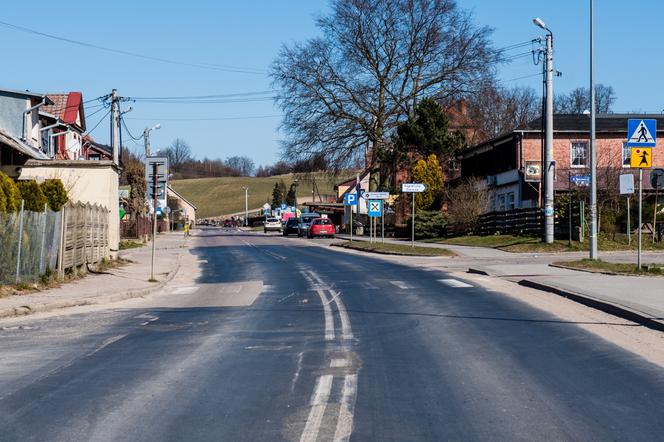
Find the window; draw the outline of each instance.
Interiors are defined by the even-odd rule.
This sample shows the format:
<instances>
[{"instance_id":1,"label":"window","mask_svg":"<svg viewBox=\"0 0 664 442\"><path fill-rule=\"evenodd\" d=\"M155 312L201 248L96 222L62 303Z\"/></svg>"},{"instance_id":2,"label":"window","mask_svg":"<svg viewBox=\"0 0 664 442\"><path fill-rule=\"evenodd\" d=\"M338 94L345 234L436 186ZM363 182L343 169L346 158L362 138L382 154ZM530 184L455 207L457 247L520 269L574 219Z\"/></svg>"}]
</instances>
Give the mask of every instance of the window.
<instances>
[{"instance_id":1,"label":"window","mask_svg":"<svg viewBox=\"0 0 664 442\"><path fill-rule=\"evenodd\" d=\"M515 209L515 193L513 192L511 192L507 194L506 206L507 210L511 210Z\"/></svg>"},{"instance_id":2,"label":"window","mask_svg":"<svg viewBox=\"0 0 664 442\"><path fill-rule=\"evenodd\" d=\"M630 167L631 161L631 148L627 146L627 142L623 142L622 147L622 161L623 167Z\"/></svg>"},{"instance_id":3,"label":"window","mask_svg":"<svg viewBox=\"0 0 664 442\"><path fill-rule=\"evenodd\" d=\"M585 142L572 142L571 147L571 167L587 167L588 163L588 143L584 141Z\"/></svg>"},{"instance_id":4,"label":"window","mask_svg":"<svg viewBox=\"0 0 664 442\"><path fill-rule=\"evenodd\" d=\"M498 196L498 210L500 211L504 211L506 206L505 205L506 200L504 194Z\"/></svg>"}]
</instances>

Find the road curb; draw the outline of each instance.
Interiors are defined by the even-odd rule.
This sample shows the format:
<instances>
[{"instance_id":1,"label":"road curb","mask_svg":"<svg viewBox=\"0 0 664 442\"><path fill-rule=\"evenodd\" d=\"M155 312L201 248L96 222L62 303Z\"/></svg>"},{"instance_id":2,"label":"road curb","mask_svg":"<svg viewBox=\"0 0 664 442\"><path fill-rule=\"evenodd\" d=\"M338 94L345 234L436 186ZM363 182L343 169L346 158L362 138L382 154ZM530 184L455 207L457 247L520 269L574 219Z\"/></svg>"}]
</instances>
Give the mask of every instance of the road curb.
<instances>
[{"instance_id":1,"label":"road curb","mask_svg":"<svg viewBox=\"0 0 664 442\"><path fill-rule=\"evenodd\" d=\"M555 294L572 300L576 302L631 321L658 331L664 331L664 323L648 316L644 313L616 304L587 295L531 280L524 279L517 282L519 285Z\"/></svg>"},{"instance_id":2,"label":"road curb","mask_svg":"<svg viewBox=\"0 0 664 442\"><path fill-rule=\"evenodd\" d=\"M491 276L487 271L477 268L468 268L467 272L465 273L474 274L485 276Z\"/></svg>"},{"instance_id":3,"label":"road curb","mask_svg":"<svg viewBox=\"0 0 664 442\"><path fill-rule=\"evenodd\" d=\"M330 244L330 247L334 247L347 250L351 250L359 252L366 253L397 256L416 257L454 258L459 255L446 255L442 254L438 255L434 254L421 254L411 253L395 252L391 252L379 250L373 250L354 248L345 246L345 244L340 245L334 244Z\"/></svg>"},{"instance_id":4,"label":"road curb","mask_svg":"<svg viewBox=\"0 0 664 442\"><path fill-rule=\"evenodd\" d=\"M181 255L178 255L177 263L174 270L169 273L165 280L151 286L140 289L130 290L120 293L95 297L90 297L74 299L66 299L60 300L50 303L38 303L31 305L26 305L0 310L0 319L4 319L22 316L27 316L32 314L48 312L61 309L84 306L95 305L117 302L129 299L145 296L153 292L162 288L174 278L181 268Z\"/></svg>"}]
</instances>

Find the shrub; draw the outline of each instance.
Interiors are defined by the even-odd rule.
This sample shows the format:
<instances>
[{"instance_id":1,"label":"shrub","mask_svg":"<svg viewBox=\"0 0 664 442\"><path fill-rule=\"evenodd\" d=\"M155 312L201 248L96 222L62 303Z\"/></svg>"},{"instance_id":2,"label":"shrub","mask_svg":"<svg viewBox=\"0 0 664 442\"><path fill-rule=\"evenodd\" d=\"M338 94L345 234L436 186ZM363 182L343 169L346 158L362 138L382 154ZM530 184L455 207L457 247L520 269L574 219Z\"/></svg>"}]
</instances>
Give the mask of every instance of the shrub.
<instances>
[{"instance_id":1,"label":"shrub","mask_svg":"<svg viewBox=\"0 0 664 442\"><path fill-rule=\"evenodd\" d=\"M21 196L25 202L24 209L28 211L38 212L42 212L47 201L47 200L39 185L36 181L19 181L18 186Z\"/></svg>"},{"instance_id":2,"label":"shrub","mask_svg":"<svg viewBox=\"0 0 664 442\"><path fill-rule=\"evenodd\" d=\"M418 239L437 238L445 236L448 224L447 218L440 211L422 211L416 212L415 231L415 238ZM412 219L409 219L408 224L408 230L412 229Z\"/></svg>"},{"instance_id":3,"label":"shrub","mask_svg":"<svg viewBox=\"0 0 664 442\"><path fill-rule=\"evenodd\" d=\"M47 203L50 209L54 211L60 211L62 207L66 204L69 198L66 190L61 180L59 179L48 179L40 185L41 189L47 200Z\"/></svg>"},{"instance_id":4,"label":"shrub","mask_svg":"<svg viewBox=\"0 0 664 442\"><path fill-rule=\"evenodd\" d=\"M15 182L4 173L0 171L0 198L4 198L4 204L0 203L0 212L13 212L20 210L21 200L21 194Z\"/></svg>"},{"instance_id":5,"label":"shrub","mask_svg":"<svg viewBox=\"0 0 664 442\"><path fill-rule=\"evenodd\" d=\"M448 206L447 214L451 225L455 232L459 234L467 234L476 230L481 214L485 213L488 208L488 191L482 179L478 178L469 178L462 181L455 186L448 189L446 194Z\"/></svg>"}]
</instances>

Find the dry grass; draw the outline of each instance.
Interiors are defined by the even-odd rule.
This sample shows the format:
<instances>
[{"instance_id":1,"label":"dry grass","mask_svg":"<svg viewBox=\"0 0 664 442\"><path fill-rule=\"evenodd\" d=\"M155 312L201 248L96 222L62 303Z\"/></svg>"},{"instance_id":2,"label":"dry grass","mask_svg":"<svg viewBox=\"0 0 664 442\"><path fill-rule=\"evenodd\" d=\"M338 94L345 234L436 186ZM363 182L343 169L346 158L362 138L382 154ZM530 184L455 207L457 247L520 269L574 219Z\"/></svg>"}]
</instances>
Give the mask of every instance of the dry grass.
<instances>
[{"instance_id":1,"label":"dry grass","mask_svg":"<svg viewBox=\"0 0 664 442\"><path fill-rule=\"evenodd\" d=\"M420 256L457 256L454 252L443 248L427 247L419 246L411 247L410 245L389 243L372 243L365 241L344 241L346 242L334 243L331 246L382 254Z\"/></svg>"}]
</instances>

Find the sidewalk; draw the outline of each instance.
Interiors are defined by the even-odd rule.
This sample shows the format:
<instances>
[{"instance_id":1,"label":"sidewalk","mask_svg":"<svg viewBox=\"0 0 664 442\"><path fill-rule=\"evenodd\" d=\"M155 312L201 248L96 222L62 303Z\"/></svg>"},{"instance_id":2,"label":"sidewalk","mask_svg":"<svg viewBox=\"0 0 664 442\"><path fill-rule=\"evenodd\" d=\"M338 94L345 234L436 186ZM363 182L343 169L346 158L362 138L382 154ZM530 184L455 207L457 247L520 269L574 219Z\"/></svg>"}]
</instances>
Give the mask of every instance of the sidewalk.
<instances>
[{"instance_id":1,"label":"sidewalk","mask_svg":"<svg viewBox=\"0 0 664 442\"><path fill-rule=\"evenodd\" d=\"M418 246L427 247L446 248L460 255L449 262L449 267L509 280L522 285L567 297L576 301L657 329L664 330L664 277L610 275L577 271L553 267L549 265L554 262L581 259L589 255L585 252L551 253L513 253L490 248L436 244L415 241ZM612 262L636 262L636 255L632 252L600 252L600 259ZM664 252L643 252L643 263L664 263ZM386 242L404 243L404 240L385 239ZM353 237L354 240L368 241L368 237ZM341 239L348 239L347 235L337 235Z\"/></svg>"},{"instance_id":2,"label":"sidewalk","mask_svg":"<svg viewBox=\"0 0 664 442\"><path fill-rule=\"evenodd\" d=\"M11 296L0 299L0 318L24 315L77 306L107 303L145 295L161 288L176 275L179 269L182 256L189 251L186 245L192 238L184 239L180 232L161 234L157 237L155 259L155 277L159 282L149 283L151 263L151 243L139 248L120 251L119 257L133 261L119 268L110 269L104 274L88 274L82 279L63 284L59 287L29 294Z\"/></svg>"}]
</instances>

